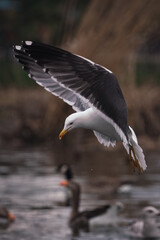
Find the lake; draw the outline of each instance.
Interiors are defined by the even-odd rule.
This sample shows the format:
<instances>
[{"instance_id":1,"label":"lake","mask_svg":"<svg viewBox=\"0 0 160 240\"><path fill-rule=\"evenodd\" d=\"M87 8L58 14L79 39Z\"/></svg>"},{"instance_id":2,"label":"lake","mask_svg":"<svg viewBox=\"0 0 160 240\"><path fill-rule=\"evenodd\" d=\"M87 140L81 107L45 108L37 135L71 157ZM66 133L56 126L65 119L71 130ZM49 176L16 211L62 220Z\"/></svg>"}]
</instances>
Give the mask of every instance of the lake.
<instances>
[{"instance_id":1,"label":"lake","mask_svg":"<svg viewBox=\"0 0 160 240\"><path fill-rule=\"evenodd\" d=\"M41 240L67 240L71 239L71 232L67 224L68 217L70 211L70 207L63 206L64 188L59 185L60 181L64 179L62 175L56 173L55 169L59 163L58 158L52 150L34 148L34 149L27 148L15 150L8 149L0 150L0 180L1 184L0 189L1 199L0 197L1 204L7 207L16 217L16 221L6 230L0 230L0 240ZM65 160L72 166L75 176L75 180L79 182L82 188L81 205L81 209L90 209L108 203L113 203L120 200L124 205L124 209L120 214L120 218L126 220L126 222L139 217L141 208L144 206L153 205L160 209L160 152L146 152L148 168L146 172L140 175L132 172L126 166L126 162L122 160L123 155L112 152L108 153L109 157L107 159L89 154L89 151L85 157L78 157L78 160L69 159L65 156ZM126 226L118 226L118 230L114 229L106 225L105 216L96 218L91 223L91 233L83 233L76 239L91 240L129 239L124 234ZM130 186L130 190L125 192L125 186Z\"/></svg>"}]
</instances>

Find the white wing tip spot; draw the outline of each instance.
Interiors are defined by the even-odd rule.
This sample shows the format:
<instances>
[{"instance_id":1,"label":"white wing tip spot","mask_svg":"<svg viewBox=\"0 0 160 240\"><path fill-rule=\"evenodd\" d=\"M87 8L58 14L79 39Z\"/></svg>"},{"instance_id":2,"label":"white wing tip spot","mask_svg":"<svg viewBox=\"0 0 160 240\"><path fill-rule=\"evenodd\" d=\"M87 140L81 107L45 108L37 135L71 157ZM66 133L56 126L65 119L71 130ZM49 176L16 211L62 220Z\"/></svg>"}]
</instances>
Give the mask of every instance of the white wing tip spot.
<instances>
[{"instance_id":1,"label":"white wing tip spot","mask_svg":"<svg viewBox=\"0 0 160 240\"><path fill-rule=\"evenodd\" d=\"M21 50L22 47L18 45L16 45L15 48L17 50Z\"/></svg>"},{"instance_id":2,"label":"white wing tip spot","mask_svg":"<svg viewBox=\"0 0 160 240\"><path fill-rule=\"evenodd\" d=\"M43 70L46 74L47 69L45 68L43 68Z\"/></svg>"},{"instance_id":3,"label":"white wing tip spot","mask_svg":"<svg viewBox=\"0 0 160 240\"><path fill-rule=\"evenodd\" d=\"M25 41L25 44L28 45L32 45L33 42L31 41Z\"/></svg>"}]
</instances>

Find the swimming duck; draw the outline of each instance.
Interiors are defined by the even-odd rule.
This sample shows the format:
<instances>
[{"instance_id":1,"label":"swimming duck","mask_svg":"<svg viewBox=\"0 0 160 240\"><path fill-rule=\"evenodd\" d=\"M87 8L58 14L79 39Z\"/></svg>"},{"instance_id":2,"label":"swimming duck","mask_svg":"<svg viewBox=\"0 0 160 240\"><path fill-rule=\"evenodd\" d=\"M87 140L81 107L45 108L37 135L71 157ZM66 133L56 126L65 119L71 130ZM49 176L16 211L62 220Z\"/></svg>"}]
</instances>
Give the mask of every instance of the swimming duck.
<instances>
[{"instance_id":1,"label":"swimming duck","mask_svg":"<svg viewBox=\"0 0 160 240\"><path fill-rule=\"evenodd\" d=\"M75 236L79 235L80 230L84 231L85 232L89 232L89 220L100 215L105 213L110 207L111 206L107 204L107 205L90 210L83 211L81 212L79 211L80 197L80 191L81 193L80 185L74 181L73 180L69 181L65 180L60 183L61 185L66 187L71 191L72 197L72 208L71 213L69 219L69 225L72 230L72 234Z\"/></svg>"},{"instance_id":2,"label":"swimming duck","mask_svg":"<svg viewBox=\"0 0 160 240\"><path fill-rule=\"evenodd\" d=\"M7 208L1 206L0 209L0 229L4 229L8 227L14 220L15 222L15 216L7 210Z\"/></svg>"}]
</instances>

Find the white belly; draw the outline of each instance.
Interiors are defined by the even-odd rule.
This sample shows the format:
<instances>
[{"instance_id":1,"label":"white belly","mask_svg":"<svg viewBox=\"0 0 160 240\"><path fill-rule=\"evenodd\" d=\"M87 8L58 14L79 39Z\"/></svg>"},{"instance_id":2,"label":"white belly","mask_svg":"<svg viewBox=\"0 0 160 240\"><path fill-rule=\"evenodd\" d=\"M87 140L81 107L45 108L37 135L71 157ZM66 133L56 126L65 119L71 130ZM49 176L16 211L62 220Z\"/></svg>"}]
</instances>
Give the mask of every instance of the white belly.
<instances>
[{"instance_id":1,"label":"white belly","mask_svg":"<svg viewBox=\"0 0 160 240\"><path fill-rule=\"evenodd\" d=\"M87 128L93 130L94 130L108 137L117 141L121 141L121 139L117 132L116 131L113 125L108 121L107 121L97 114L97 112L91 108L90 108L85 111L85 115L88 115L86 123L85 121L85 126L82 127Z\"/></svg>"}]
</instances>

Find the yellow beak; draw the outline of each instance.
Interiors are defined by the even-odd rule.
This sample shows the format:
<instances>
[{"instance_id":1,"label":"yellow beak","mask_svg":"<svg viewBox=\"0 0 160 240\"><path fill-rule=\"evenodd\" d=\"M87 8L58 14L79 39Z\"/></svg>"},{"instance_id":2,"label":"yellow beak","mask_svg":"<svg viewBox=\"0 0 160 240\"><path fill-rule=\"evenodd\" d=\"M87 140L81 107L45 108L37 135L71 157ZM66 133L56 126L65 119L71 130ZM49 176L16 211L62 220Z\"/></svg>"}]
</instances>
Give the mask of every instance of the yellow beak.
<instances>
[{"instance_id":1,"label":"yellow beak","mask_svg":"<svg viewBox=\"0 0 160 240\"><path fill-rule=\"evenodd\" d=\"M60 132L59 137L60 141L64 136L67 132L68 132L69 128L65 130L64 129Z\"/></svg>"}]
</instances>

